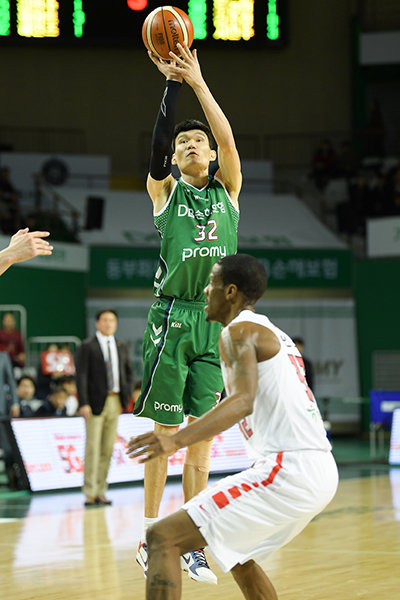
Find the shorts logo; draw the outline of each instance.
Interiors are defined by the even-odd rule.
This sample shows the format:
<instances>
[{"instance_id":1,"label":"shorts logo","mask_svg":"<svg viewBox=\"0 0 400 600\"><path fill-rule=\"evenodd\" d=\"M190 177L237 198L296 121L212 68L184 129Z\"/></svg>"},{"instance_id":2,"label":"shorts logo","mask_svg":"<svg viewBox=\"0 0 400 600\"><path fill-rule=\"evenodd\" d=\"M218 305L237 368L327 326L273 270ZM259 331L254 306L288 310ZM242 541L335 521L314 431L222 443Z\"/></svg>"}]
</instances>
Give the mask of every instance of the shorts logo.
<instances>
[{"instance_id":1,"label":"shorts logo","mask_svg":"<svg viewBox=\"0 0 400 600\"><path fill-rule=\"evenodd\" d=\"M178 412L178 413L182 412L184 406L180 405L171 405L163 403L155 402L154 404L154 408L156 411L159 410L163 410L167 412Z\"/></svg>"},{"instance_id":2,"label":"shorts logo","mask_svg":"<svg viewBox=\"0 0 400 600\"><path fill-rule=\"evenodd\" d=\"M177 321L175 321L171 323L171 327L177 328L181 328L182 327L182 323Z\"/></svg>"}]
</instances>

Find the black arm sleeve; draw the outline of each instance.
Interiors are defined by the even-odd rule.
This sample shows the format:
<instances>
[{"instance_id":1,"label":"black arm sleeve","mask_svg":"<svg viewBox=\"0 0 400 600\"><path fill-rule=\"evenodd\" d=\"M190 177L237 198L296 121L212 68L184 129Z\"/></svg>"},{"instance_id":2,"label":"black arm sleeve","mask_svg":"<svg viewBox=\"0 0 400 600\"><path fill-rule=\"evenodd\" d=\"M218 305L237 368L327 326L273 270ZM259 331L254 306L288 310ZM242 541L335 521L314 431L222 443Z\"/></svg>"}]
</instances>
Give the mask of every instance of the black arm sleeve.
<instances>
[{"instance_id":1,"label":"black arm sleeve","mask_svg":"<svg viewBox=\"0 0 400 600\"><path fill-rule=\"evenodd\" d=\"M171 171L171 146L175 122L176 108L179 91L181 87L181 83L177 81L167 80L166 86L153 132L152 141L152 146L149 171L152 178L156 180L162 180L166 178Z\"/></svg>"}]
</instances>

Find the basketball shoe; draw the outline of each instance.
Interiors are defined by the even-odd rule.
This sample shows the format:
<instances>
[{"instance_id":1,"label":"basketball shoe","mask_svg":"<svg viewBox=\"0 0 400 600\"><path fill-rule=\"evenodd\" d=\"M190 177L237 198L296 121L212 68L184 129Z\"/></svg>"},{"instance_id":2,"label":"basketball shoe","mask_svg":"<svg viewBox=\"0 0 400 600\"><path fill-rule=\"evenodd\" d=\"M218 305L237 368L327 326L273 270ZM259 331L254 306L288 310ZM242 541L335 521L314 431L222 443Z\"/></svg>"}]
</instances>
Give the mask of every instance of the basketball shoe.
<instances>
[{"instance_id":1,"label":"basketball shoe","mask_svg":"<svg viewBox=\"0 0 400 600\"><path fill-rule=\"evenodd\" d=\"M142 539L143 540L140 540L137 552L136 559L137 563L143 568L144 572L144 577L147 578L148 562L148 547L146 542Z\"/></svg>"},{"instance_id":2,"label":"basketball shoe","mask_svg":"<svg viewBox=\"0 0 400 600\"><path fill-rule=\"evenodd\" d=\"M217 584L217 578L209 566L205 556L204 549L199 549L183 555L180 557L181 569L184 571L188 572L188 577L197 581L213 584Z\"/></svg>"}]
</instances>

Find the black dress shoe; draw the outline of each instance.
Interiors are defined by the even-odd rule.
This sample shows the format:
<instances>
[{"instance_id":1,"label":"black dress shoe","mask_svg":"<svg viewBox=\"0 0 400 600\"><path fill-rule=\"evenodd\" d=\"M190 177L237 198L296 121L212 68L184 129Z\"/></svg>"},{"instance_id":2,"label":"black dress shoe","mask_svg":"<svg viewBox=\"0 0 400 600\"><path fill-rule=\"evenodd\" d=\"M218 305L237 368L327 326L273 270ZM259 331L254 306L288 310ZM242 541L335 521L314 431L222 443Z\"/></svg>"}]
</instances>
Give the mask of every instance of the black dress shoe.
<instances>
[{"instance_id":1,"label":"black dress shoe","mask_svg":"<svg viewBox=\"0 0 400 600\"><path fill-rule=\"evenodd\" d=\"M98 502L94 501L91 501L87 500L84 502L84 506L88 508L89 507L93 507L98 506Z\"/></svg>"},{"instance_id":2,"label":"black dress shoe","mask_svg":"<svg viewBox=\"0 0 400 600\"><path fill-rule=\"evenodd\" d=\"M96 498L95 502L99 505L112 505L112 501L104 497L96 497Z\"/></svg>"}]
</instances>

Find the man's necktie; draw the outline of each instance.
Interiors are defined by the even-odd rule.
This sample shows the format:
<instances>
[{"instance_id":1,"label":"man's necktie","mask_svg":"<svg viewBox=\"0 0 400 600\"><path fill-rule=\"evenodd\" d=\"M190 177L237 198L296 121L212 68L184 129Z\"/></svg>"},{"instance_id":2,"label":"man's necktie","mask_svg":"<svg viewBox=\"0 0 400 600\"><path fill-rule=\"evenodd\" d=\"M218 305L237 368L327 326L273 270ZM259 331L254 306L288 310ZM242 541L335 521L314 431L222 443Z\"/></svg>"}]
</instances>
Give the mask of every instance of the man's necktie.
<instances>
[{"instance_id":1,"label":"man's necktie","mask_svg":"<svg viewBox=\"0 0 400 600\"><path fill-rule=\"evenodd\" d=\"M113 373L111 355L110 342L111 341L107 340L108 356L106 361L107 383L108 391L112 391L114 387L114 380Z\"/></svg>"}]
</instances>

